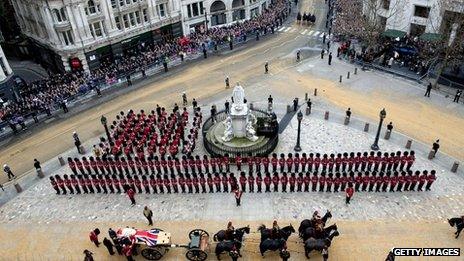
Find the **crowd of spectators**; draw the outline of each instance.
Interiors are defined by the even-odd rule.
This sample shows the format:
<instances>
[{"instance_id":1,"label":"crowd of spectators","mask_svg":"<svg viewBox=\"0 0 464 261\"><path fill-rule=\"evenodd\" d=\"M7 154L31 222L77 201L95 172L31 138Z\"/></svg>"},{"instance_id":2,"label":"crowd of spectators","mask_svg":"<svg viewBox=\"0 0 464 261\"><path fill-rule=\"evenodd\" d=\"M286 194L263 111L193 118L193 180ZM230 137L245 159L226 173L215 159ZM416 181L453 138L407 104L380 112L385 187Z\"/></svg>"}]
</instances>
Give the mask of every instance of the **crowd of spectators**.
<instances>
[{"instance_id":1,"label":"crowd of spectators","mask_svg":"<svg viewBox=\"0 0 464 261\"><path fill-rule=\"evenodd\" d=\"M89 73L79 71L53 75L46 79L37 81L27 85L19 90L19 96L15 101L11 100L2 104L0 110L0 120L8 123L15 133L18 124L25 129L24 118L33 117L37 122L37 115L43 113L50 114L54 107L63 106L70 99L80 94L86 93L101 83L111 84L117 81L121 76L138 71L143 71L147 68L177 57L200 52L207 46L216 46L229 41L245 41L247 34L265 34L282 22L288 11L288 1L280 0L271 5L259 15L247 21L221 27L213 27L206 31L193 33L185 37L172 38L166 38L161 42L142 44L135 50L129 51L122 57L113 61L106 61L97 69Z\"/></svg>"}]
</instances>

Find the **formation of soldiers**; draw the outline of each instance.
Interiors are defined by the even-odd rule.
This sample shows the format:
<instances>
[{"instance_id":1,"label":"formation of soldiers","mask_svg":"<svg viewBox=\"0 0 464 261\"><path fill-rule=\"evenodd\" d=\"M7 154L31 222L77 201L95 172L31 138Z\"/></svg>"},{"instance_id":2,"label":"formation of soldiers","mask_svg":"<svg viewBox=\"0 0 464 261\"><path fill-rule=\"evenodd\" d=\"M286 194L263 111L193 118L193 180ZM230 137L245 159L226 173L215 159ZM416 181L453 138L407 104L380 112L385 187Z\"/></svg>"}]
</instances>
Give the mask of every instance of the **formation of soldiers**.
<instances>
[{"instance_id":1,"label":"formation of soldiers","mask_svg":"<svg viewBox=\"0 0 464 261\"><path fill-rule=\"evenodd\" d=\"M231 192L237 189L246 192L307 192L311 191L330 192L343 192L347 186L353 186L356 191L365 191L372 192L430 190L432 183L436 180L435 171L412 171L411 168L415 160L414 151L395 152L397 153L366 152L335 154L323 154L303 153L302 155L289 153L286 158L283 153L279 156L275 153L268 157L251 156L230 158L226 155L222 157L210 158L206 155L184 156L180 160L175 157L159 158L155 155L153 159L114 157L104 158L74 159L68 158L68 163L73 174L60 176L50 177L51 184L58 194L75 193L124 193L126 188L131 187L136 193L200 193ZM232 172L230 167L233 162L237 170Z\"/></svg>"}]
</instances>

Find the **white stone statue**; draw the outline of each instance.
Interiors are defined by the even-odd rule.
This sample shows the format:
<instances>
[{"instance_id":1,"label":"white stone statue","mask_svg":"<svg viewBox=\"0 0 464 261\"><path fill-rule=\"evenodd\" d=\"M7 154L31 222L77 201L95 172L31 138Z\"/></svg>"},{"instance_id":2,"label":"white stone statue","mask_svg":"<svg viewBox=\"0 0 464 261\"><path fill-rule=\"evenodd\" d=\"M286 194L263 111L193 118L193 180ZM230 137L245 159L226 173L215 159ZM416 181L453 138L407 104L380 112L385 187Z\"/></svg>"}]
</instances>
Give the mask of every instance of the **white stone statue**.
<instances>
[{"instance_id":1,"label":"white stone statue","mask_svg":"<svg viewBox=\"0 0 464 261\"><path fill-rule=\"evenodd\" d=\"M223 123L225 126L224 136L222 138L223 141L227 142L233 139L234 137L232 122L232 120L230 116L229 115Z\"/></svg>"},{"instance_id":2,"label":"white stone statue","mask_svg":"<svg viewBox=\"0 0 464 261\"><path fill-rule=\"evenodd\" d=\"M257 121L255 116L253 114L249 113L247 116L246 123L246 138L250 140L251 141L255 141L259 138L256 135L256 130L255 132L254 125L255 125Z\"/></svg>"},{"instance_id":3,"label":"white stone statue","mask_svg":"<svg viewBox=\"0 0 464 261\"><path fill-rule=\"evenodd\" d=\"M244 89L240 86L238 82L237 82L236 86L235 86L232 94L233 98L233 102L232 107L237 111L239 111L243 109L244 105Z\"/></svg>"}]
</instances>

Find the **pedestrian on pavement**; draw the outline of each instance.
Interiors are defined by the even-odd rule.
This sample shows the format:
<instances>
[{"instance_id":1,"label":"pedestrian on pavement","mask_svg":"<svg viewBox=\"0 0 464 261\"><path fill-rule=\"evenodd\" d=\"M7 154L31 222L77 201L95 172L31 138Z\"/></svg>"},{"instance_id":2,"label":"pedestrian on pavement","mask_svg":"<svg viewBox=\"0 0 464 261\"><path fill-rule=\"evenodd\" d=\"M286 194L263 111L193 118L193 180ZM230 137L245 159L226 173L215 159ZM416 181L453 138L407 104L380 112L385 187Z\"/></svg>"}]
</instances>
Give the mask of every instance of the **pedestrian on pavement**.
<instances>
[{"instance_id":1,"label":"pedestrian on pavement","mask_svg":"<svg viewBox=\"0 0 464 261\"><path fill-rule=\"evenodd\" d=\"M147 207L148 206L145 206L143 212L143 214L147 219L149 223L147 224L150 226L154 225L153 224L152 218L153 214L152 210Z\"/></svg>"},{"instance_id":2,"label":"pedestrian on pavement","mask_svg":"<svg viewBox=\"0 0 464 261\"><path fill-rule=\"evenodd\" d=\"M311 109L312 104L311 99L308 99L307 102L307 107Z\"/></svg>"},{"instance_id":3,"label":"pedestrian on pavement","mask_svg":"<svg viewBox=\"0 0 464 261\"><path fill-rule=\"evenodd\" d=\"M186 93L184 91L182 94L183 104L183 106L186 106L188 104L187 97Z\"/></svg>"},{"instance_id":4,"label":"pedestrian on pavement","mask_svg":"<svg viewBox=\"0 0 464 261\"><path fill-rule=\"evenodd\" d=\"M9 182L10 180L15 178L15 176L12 172L10 167L6 164L4 164L3 169L6 174L7 174L8 178Z\"/></svg>"},{"instance_id":5,"label":"pedestrian on pavement","mask_svg":"<svg viewBox=\"0 0 464 261\"><path fill-rule=\"evenodd\" d=\"M296 56L297 62L300 62L300 50L298 50L296 54L297 58Z\"/></svg>"},{"instance_id":6,"label":"pedestrian on pavement","mask_svg":"<svg viewBox=\"0 0 464 261\"><path fill-rule=\"evenodd\" d=\"M204 58L205 60L207 57L207 51L204 45L203 47L203 51L202 49Z\"/></svg>"},{"instance_id":7,"label":"pedestrian on pavement","mask_svg":"<svg viewBox=\"0 0 464 261\"><path fill-rule=\"evenodd\" d=\"M114 255L113 244L110 240L105 237L104 238L103 243L108 250L108 251L110 255Z\"/></svg>"},{"instance_id":8,"label":"pedestrian on pavement","mask_svg":"<svg viewBox=\"0 0 464 261\"><path fill-rule=\"evenodd\" d=\"M213 105L211 107L210 113L211 111L211 116L213 124L215 121L216 123L216 114L217 112L216 107L217 106Z\"/></svg>"},{"instance_id":9,"label":"pedestrian on pavement","mask_svg":"<svg viewBox=\"0 0 464 261\"><path fill-rule=\"evenodd\" d=\"M230 104L228 100L226 100L224 105L225 107L225 111L227 115L230 111Z\"/></svg>"},{"instance_id":10,"label":"pedestrian on pavement","mask_svg":"<svg viewBox=\"0 0 464 261\"><path fill-rule=\"evenodd\" d=\"M62 99L60 103L61 108L62 108L64 113L67 113L69 111L67 107L67 104L66 100Z\"/></svg>"},{"instance_id":11,"label":"pedestrian on pavement","mask_svg":"<svg viewBox=\"0 0 464 261\"><path fill-rule=\"evenodd\" d=\"M324 57L325 50L323 48L321 51L321 59L325 58Z\"/></svg>"},{"instance_id":12,"label":"pedestrian on pavement","mask_svg":"<svg viewBox=\"0 0 464 261\"><path fill-rule=\"evenodd\" d=\"M351 115L351 111L349 107L346 112L346 118L350 119Z\"/></svg>"},{"instance_id":13,"label":"pedestrian on pavement","mask_svg":"<svg viewBox=\"0 0 464 261\"><path fill-rule=\"evenodd\" d=\"M75 141L77 141L75 140L80 141L79 137L76 131L74 131L72 135L72 136Z\"/></svg>"},{"instance_id":14,"label":"pedestrian on pavement","mask_svg":"<svg viewBox=\"0 0 464 261\"><path fill-rule=\"evenodd\" d=\"M76 146L78 153L82 153L81 152L80 148L81 144L80 140L75 140L74 143L75 147Z\"/></svg>"},{"instance_id":15,"label":"pedestrian on pavement","mask_svg":"<svg viewBox=\"0 0 464 261\"><path fill-rule=\"evenodd\" d=\"M432 147L432 151L433 149L434 153L433 157L435 157L437 152L438 152L438 151L440 147L439 143L439 139L438 139L433 143Z\"/></svg>"},{"instance_id":16,"label":"pedestrian on pavement","mask_svg":"<svg viewBox=\"0 0 464 261\"><path fill-rule=\"evenodd\" d=\"M391 133L393 129L393 125L391 121L387 126L387 131Z\"/></svg>"},{"instance_id":17,"label":"pedestrian on pavement","mask_svg":"<svg viewBox=\"0 0 464 261\"><path fill-rule=\"evenodd\" d=\"M269 95L268 100L268 104L273 105L273 99L272 95Z\"/></svg>"},{"instance_id":18,"label":"pedestrian on pavement","mask_svg":"<svg viewBox=\"0 0 464 261\"><path fill-rule=\"evenodd\" d=\"M95 87L96 92L98 97L101 97L101 91L99 87L97 87L99 86Z\"/></svg>"},{"instance_id":19,"label":"pedestrian on pavement","mask_svg":"<svg viewBox=\"0 0 464 261\"><path fill-rule=\"evenodd\" d=\"M323 37L323 42L325 45L326 39L326 35L324 32Z\"/></svg>"},{"instance_id":20,"label":"pedestrian on pavement","mask_svg":"<svg viewBox=\"0 0 464 261\"><path fill-rule=\"evenodd\" d=\"M41 170L41 166L40 162L36 159L34 159L34 166L37 171Z\"/></svg>"},{"instance_id":21,"label":"pedestrian on pavement","mask_svg":"<svg viewBox=\"0 0 464 261\"><path fill-rule=\"evenodd\" d=\"M235 189L234 193L236 201L236 205L237 207L241 205L241 201L242 191L238 190L240 189Z\"/></svg>"},{"instance_id":22,"label":"pedestrian on pavement","mask_svg":"<svg viewBox=\"0 0 464 261\"><path fill-rule=\"evenodd\" d=\"M346 191L346 204L350 204L350 201L354 193L353 184L351 183L349 183L348 188L347 186L345 193Z\"/></svg>"},{"instance_id":23,"label":"pedestrian on pavement","mask_svg":"<svg viewBox=\"0 0 464 261\"><path fill-rule=\"evenodd\" d=\"M192 105L195 112L195 108L196 109L198 104L195 98L193 98L192 103Z\"/></svg>"},{"instance_id":24,"label":"pedestrian on pavement","mask_svg":"<svg viewBox=\"0 0 464 261\"><path fill-rule=\"evenodd\" d=\"M167 72L168 72L168 59L166 56L164 60L163 59L163 63L164 71Z\"/></svg>"},{"instance_id":25,"label":"pedestrian on pavement","mask_svg":"<svg viewBox=\"0 0 464 261\"><path fill-rule=\"evenodd\" d=\"M135 197L135 193L133 189L131 188L130 187L127 191L127 194L131 201L131 206L134 206L136 204Z\"/></svg>"},{"instance_id":26,"label":"pedestrian on pavement","mask_svg":"<svg viewBox=\"0 0 464 261\"><path fill-rule=\"evenodd\" d=\"M228 76L226 76L225 81L226 89L230 88L230 81Z\"/></svg>"},{"instance_id":27,"label":"pedestrian on pavement","mask_svg":"<svg viewBox=\"0 0 464 261\"><path fill-rule=\"evenodd\" d=\"M298 108L298 98L294 98L293 103L293 110L296 112Z\"/></svg>"},{"instance_id":28,"label":"pedestrian on pavement","mask_svg":"<svg viewBox=\"0 0 464 261\"><path fill-rule=\"evenodd\" d=\"M126 76L126 81L128 86L131 86L132 84L131 80L131 76L132 75L128 74Z\"/></svg>"},{"instance_id":29,"label":"pedestrian on pavement","mask_svg":"<svg viewBox=\"0 0 464 261\"><path fill-rule=\"evenodd\" d=\"M268 74L268 62L266 61L264 68L265 66L265 74Z\"/></svg>"},{"instance_id":30,"label":"pedestrian on pavement","mask_svg":"<svg viewBox=\"0 0 464 261\"><path fill-rule=\"evenodd\" d=\"M430 94L432 89L432 85L429 81L429 85L428 83L427 88L424 96L429 97L430 97Z\"/></svg>"},{"instance_id":31,"label":"pedestrian on pavement","mask_svg":"<svg viewBox=\"0 0 464 261\"><path fill-rule=\"evenodd\" d=\"M100 234L100 230L97 228L94 229L94 230L90 232L89 237L91 242L93 242L98 248L100 244L100 242L98 240L98 235Z\"/></svg>"},{"instance_id":32,"label":"pedestrian on pavement","mask_svg":"<svg viewBox=\"0 0 464 261\"><path fill-rule=\"evenodd\" d=\"M462 90L457 90L453 101L454 102L458 103L460 98L462 94Z\"/></svg>"},{"instance_id":33,"label":"pedestrian on pavement","mask_svg":"<svg viewBox=\"0 0 464 261\"><path fill-rule=\"evenodd\" d=\"M328 58L328 65L331 65L332 59L332 54L330 51Z\"/></svg>"},{"instance_id":34,"label":"pedestrian on pavement","mask_svg":"<svg viewBox=\"0 0 464 261\"><path fill-rule=\"evenodd\" d=\"M392 68L393 62L394 62L394 58L392 57L391 57L388 62L388 67L391 68Z\"/></svg>"},{"instance_id":35,"label":"pedestrian on pavement","mask_svg":"<svg viewBox=\"0 0 464 261\"><path fill-rule=\"evenodd\" d=\"M93 255L93 253L86 249L83 252L84 256L85 254L84 261L94 261L94 259L92 255Z\"/></svg>"}]
</instances>

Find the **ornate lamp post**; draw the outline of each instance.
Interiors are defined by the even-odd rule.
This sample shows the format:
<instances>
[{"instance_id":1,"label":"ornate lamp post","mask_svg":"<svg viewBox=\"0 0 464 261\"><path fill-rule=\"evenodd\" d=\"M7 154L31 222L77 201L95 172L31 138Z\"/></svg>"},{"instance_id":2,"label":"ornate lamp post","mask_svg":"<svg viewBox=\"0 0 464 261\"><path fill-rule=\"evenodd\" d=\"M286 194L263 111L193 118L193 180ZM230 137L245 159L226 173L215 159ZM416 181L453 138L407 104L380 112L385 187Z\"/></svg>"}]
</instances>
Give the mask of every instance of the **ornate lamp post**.
<instances>
[{"instance_id":1,"label":"ornate lamp post","mask_svg":"<svg viewBox=\"0 0 464 261\"><path fill-rule=\"evenodd\" d=\"M205 28L207 34L208 32L208 23L207 16L207 12L205 7L203 7L204 14L205 18Z\"/></svg>"},{"instance_id":2,"label":"ornate lamp post","mask_svg":"<svg viewBox=\"0 0 464 261\"><path fill-rule=\"evenodd\" d=\"M380 112L379 116L380 120L376 136L374 143L371 145L371 149L377 151L375 150L379 150L379 148L378 143L381 130L383 122L386 116L386 112L384 107Z\"/></svg>"},{"instance_id":3,"label":"ornate lamp post","mask_svg":"<svg viewBox=\"0 0 464 261\"><path fill-rule=\"evenodd\" d=\"M112 142L111 136L109 132L109 130L107 124L107 118L103 115L102 114L101 121L102 125L104 126L107 137L108 138L108 142Z\"/></svg>"},{"instance_id":4,"label":"ornate lamp post","mask_svg":"<svg viewBox=\"0 0 464 261\"><path fill-rule=\"evenodd\" d=\"M302 150L300 146L300 140L301 126L301 122L303 118L303 115L301 111L299 111L297 115L298 123L298 127L297 142L294 148L295 151L300 151Z\"/></svg>"}]
</instances>

